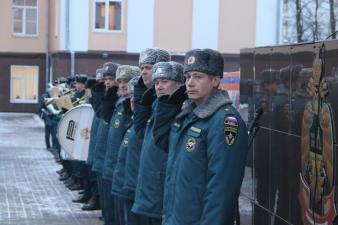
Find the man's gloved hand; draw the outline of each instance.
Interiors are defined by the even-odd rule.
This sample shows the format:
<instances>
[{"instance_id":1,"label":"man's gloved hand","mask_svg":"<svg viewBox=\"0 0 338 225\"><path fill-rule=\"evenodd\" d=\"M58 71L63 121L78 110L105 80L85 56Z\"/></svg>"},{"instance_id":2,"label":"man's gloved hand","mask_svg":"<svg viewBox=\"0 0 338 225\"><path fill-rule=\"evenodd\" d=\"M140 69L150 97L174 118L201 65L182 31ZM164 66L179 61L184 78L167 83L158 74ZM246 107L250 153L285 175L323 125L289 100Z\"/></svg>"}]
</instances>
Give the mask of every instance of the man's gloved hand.
<instances>
[{"instance_id":1,"label":"man's gloved hand","mask_svg":"<svg viewBox=\"0 0 338 225\"><path fill-rule=\"evenodd\" d=\"M188 96L186 92L186 87L185 85L181 85L179 88L170 95L166 95L159 97L159 101L168 104L170 104L181 105L187 98L188 100Z\"/></svg>"},{"instance_id":2,"label":"man's gloved hand","mask_svg":"<svg viewBox=\"0 0 338 225\"><path fill-rule=\"evenodd\" d=\"M108 89L104 98L106 99L104 100L114 100L116 99L117 101L118 95L117 96L118 87L116 86L114 86Z\"/></svg>"},{"instance_id":3,"label":"man's gloved hand","mask_svg":"<svg viewBox=\"0 0 338 225\"><path fill-rule=\"evenodd\" d=\"M117 92L118 88L119 87L114 86L110 88L109 88L106 93L102 100L102 117L108 124L110 120L114 109L115 108L115 104L118 98Z\"/></svg>"},{"instance_id":4,"label":"man's gloved hand","mask_svg":"<svg viewBox=\"0 0 338 225\"><path fill-rule=\"evenodd\" d=\"M126 115L131 115L129 116L133 115L133 112L131 108L131 103L130 98L126 98L122 103L123 104L124 112Z\"/></svg>"},{"instance_id":5,"label":"man's gloved hand","mask_svg":"<svg viewBox=\"0 0 338 225\"><path fill-rule=\"evenodd\" d=\"M151 105L156 98L155 89L154 85L153 87L152 87L145 91L142 97L140 104L146 106L147 106Z\"/></svg>"},{"instance_id":6,"label":"man's gloved hand","mask_svg":"<svg viewBox=\"0 0 338 225\"><path fill-rule=\"evenodd\" d=\"M140 103L143 95L146 90L147 90L147 88L144 83L143 80L142 75L138 80L137 84L134 87L134 100L136 103Z\"/></svg>"},{"instance_id":7,"label":"man's gloved hand","mask_svg":"<svg viewBox=\"0 0 338 225\"><path fill-rule=\"evenodd\" d=\"M139 77L138 81L134 87L137 88L147 88L144 83L142 76L140 76L140 79Z\"/></svg>"}]
</instances>

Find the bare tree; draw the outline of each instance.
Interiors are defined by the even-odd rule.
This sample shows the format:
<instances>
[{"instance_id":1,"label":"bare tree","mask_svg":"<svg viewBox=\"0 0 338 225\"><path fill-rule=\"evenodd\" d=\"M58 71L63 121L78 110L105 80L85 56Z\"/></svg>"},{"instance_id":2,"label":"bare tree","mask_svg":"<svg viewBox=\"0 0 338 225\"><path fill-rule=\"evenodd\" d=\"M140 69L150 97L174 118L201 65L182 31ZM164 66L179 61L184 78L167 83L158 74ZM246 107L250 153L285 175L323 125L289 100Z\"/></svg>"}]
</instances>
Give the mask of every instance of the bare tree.
<instances>
[{"instance_id":1,"label":"bare tree","mask_svg":"<svg viewBox=\"0 0 338 225\"><path fill-rule=\"evenodd\" d=\"M289 36L282 38L285 43L289 43L311 41L318 41L324 39L336 30L336 20L335 9L336 5L333 0L283 0L284 4L288 4L288 11L283 13L283 26L286 25L282 28L288 31L284 33Z\"/></svg>"},{"instance_id":2,"label":"bare tree","mask_svg":"<svg viewBox=\"0 0 338 225\"><path fill-rule=\"evenodd\" d=\"M301 42L303 41L302 39L303 29L302 18L301 14L302 16L301 0L295 0L296 10L296 19L297 35L297 42Z\"/></svg>"},{"instance_id":3,"label":"bare tree","mask_svg":"<svg viewBox=\"0 0 338 225\"><path fill-rule=\"evenodd\" d=\"M333 39L337 38L336 37L336 32L335 34L336 28L336 22L335 15L334 4L334 0L329 0L330 8L330 23L331 33L333 33L332 38Z\"/></svg>"},{"instance_id":4,"label":"bare tree","mask_svg":"<svg viewBox=\"0 0 338 225\"><path fill-rule=\"evenodd\" d=\"M318 34L319 36L318 31L318 12L319 4L318 0L315 0L315 4L314 17L313 35L313 41L319 40L318 39Z\"/></svg>"}]
</instances>

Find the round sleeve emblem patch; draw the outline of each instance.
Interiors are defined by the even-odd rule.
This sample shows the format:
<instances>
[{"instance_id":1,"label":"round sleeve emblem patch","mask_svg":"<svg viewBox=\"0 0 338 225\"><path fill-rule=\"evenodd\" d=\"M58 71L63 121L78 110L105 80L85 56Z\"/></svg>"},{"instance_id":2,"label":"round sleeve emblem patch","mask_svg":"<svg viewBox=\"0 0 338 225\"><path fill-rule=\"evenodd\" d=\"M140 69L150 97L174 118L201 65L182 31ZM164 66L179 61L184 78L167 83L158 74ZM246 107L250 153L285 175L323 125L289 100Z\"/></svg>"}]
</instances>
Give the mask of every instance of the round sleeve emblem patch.
<instances>
[{"instance_id":1,"label":"round sleeve emblem patch","mask_svg":"<svg viewBox=\"0 0 338 225\"><path fill-rule=\"evenodd\" d=\"M238 128L238 121L236 117L232 116L226 116L224 120L224 132L225 142L229 145L233 145L235 142L237 138Z\"/></svg>"}]
</instances>

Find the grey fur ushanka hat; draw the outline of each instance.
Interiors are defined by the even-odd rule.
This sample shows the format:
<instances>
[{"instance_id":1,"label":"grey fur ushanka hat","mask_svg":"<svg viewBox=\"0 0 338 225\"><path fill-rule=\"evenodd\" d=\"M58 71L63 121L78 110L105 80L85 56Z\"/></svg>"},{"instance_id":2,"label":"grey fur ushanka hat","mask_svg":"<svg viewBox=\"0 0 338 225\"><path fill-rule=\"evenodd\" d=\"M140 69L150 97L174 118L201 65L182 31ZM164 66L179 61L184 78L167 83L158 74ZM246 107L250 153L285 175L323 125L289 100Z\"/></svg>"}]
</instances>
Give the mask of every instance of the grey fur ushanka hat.
<instances>
[{"instance_id":1,"label":"grey fur ushanka hat","mask_svg":"<svg viewBox=\"0 0 338 225\"><path fill-rule=\"evenodd\" d=\"M181 83L185 83L184 82L183 65L179 63L171 61L169 62L162 62L156 63L153 67L152 77L152 81L154 81L159 78L163 78L172 80L177 81Z\"/></svg>"},{"instance_id":2,"label":"grey fur ushanka hat","mask_svg":"<svg viewBox=\"0 0 338 225\"><path fill-rule=\"evenodd\" d=\"M137 76L140 76L140 70L139 68L135 66L126 65L123 65L119 66L116 72L116 80L123 79L128 81Z\"/></svg>"},{"instance_id":3,"label":"grey fur ushanka hat","mask_svg":"<svg viewBox=\"0 0 338 225\"><path fill-rule=\"evenodd\" d=\"M164 49L156 48L147 48L140 53L139 62L139 66L141 66L143 64L149 64L153 65L159 62L166 62L170 61L170 55L168 51Z\"/></svg>"},{"instance_id":4,"label":"grey fur ushanka hat","mask_svg":"<svg viewBox=\"0 0 338 225\"><path fill-rule=\"evenodd\" d=\"M202 72L207 74L210 75L223 77L224 61L222 54L217 51L210 49L194 49L189 51L188 51L185 56L184 67L184 73L186 73L192 71Z\"/></svg>"},{"instance_id":5,"label":"grey fur ushanka hat","mask_svg":"<svg viewBox=\"0 0 338 225\"><path fill-rule=\"evenodd\" d=\"M115 78L117 69L120 65L119 64L111 62L106 62L105 64L104 62L103 69L103 77L108 76L114 76Z\"/></svg>"}]
</instances>

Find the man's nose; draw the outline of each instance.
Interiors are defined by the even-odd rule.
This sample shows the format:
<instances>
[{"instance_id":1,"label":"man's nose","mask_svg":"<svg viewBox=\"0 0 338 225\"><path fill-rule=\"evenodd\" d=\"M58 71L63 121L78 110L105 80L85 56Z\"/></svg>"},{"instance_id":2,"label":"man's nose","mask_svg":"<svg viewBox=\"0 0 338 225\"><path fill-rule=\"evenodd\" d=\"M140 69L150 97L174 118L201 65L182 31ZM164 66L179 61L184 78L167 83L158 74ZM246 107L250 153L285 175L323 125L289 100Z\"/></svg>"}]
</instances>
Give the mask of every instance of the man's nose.
<instances>
[{"instance_id":1,"label":"man's nose","mask_svg":"<svg viewBox=\"0 0 338 225\"><path fill-rule=\"evenodd\" d=\"M193 79L190 78L186 80L186 85L189 86L193 86L194 84Z\"/></svg>"}]
</instances>

